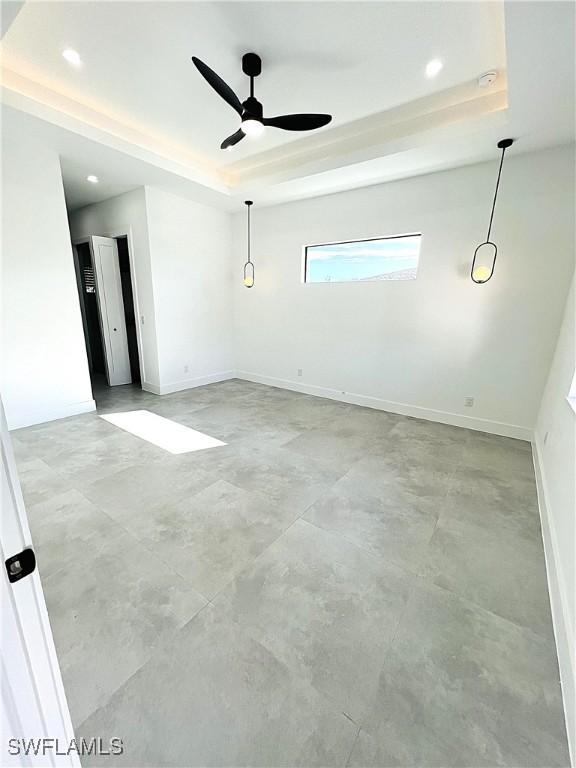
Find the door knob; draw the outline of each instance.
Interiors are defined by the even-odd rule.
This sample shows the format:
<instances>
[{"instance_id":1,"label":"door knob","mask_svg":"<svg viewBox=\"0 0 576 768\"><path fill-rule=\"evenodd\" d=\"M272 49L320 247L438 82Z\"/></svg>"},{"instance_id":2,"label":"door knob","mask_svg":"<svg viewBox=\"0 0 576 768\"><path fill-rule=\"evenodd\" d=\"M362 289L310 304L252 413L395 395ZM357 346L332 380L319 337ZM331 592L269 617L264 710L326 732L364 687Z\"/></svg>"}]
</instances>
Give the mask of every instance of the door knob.
<instances>
[{"instance_id":1,"label":"door knob","mask_svg":"<svg viewBox=\"0 0 576 768\"><path fill-rule=\"evenodd\" d=\"M26 548L21 552L9 558L5 561L5 565L10 583L13 583L28 575L33 572L36 566L36 560L34 552L31 548Z\"/></svg>"}]
</instances>

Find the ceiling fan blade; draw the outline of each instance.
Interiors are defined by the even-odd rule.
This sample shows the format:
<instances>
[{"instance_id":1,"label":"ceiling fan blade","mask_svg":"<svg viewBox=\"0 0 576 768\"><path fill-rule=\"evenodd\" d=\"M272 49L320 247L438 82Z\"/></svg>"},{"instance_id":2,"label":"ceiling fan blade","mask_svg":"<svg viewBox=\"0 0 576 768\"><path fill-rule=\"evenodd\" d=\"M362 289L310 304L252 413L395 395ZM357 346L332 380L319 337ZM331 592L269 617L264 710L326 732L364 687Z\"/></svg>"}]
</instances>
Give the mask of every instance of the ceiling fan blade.
<instances>
[{"instance_id":1,"label":"ceiling fan blade","mask_svg":"<svg viewBox=\"0 0 576 768\"><path fill-rule=\"evenodd\" d=\"M304 131L316 129L325 126L332 120L332 116L327 114L292 114L263 119L264 125L280 128L285 130L298 131Z\"/></svg>"},{"instance_id":2,"label":"ceiling fan blade","mask_svg":"<svg viewBox=\"0 0 576 768\"><path fill-rule=\"evenodd\" d=\"M234 109L241 115L243 110L241 102L234 92L211 68L198 58L193 56L192 60L196 67L200 73L217 93Z\"/></svg>"},{"instance_id":3,"label":"ceiling fan blade","mask_svg":"<svg viewBox=\"0 0 576 768\"><path fill-rule=\"evenodd\" d=\"M235 133L226 138L221 144L220 148L225 150L235 145L244 138L246 134L241 130L243 129L238 129Z\"/></svg>"}]
</instances>

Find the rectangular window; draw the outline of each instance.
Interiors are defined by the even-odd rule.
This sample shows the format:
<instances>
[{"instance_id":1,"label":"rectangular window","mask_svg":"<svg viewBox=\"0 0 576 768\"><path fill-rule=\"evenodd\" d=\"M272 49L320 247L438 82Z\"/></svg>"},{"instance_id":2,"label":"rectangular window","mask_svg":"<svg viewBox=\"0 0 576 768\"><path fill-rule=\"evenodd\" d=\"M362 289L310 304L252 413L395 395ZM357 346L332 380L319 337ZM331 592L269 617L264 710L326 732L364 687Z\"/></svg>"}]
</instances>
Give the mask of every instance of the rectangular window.
<instances>
[{"instance_id":1,"label":"rectangular window","mask_svg":"<svg viewBox=\"0 0 576 768\"><path fill-rule=\"evenodd\" d=\"M309 283L402 280L408 280L416 278L420 250L421 234L399 236L307 246L305 250L305 259L304 282Z\"/></svg>"}]
</instances>

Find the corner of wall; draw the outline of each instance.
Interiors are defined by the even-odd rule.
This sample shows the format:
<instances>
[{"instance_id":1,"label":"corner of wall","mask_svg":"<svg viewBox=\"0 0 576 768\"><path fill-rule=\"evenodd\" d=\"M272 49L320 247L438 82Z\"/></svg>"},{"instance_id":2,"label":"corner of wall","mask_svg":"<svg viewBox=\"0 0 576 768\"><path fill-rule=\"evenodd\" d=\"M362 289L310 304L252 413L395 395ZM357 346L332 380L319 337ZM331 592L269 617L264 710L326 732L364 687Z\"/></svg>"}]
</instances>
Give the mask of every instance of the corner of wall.
<instances>
[{"instance_id":1,"label":"corner of wall","mask_svg":"<svg viewBox=\"0 0 576 768\"><path fill-rule=\"evenodd\" d=\"M34 410L27 409L21 413L17 411L8 418L8 427L10 431L69 417L96 411L96 403L94 399L90 399L85 401L74 403L57 408L41 408Z\"/></svg>"},{"instance_id":2,"label":"corner of wall","mask_svg":"<svg viewBox=\"0 0 576 768\"><path fill-rule=\"evenodd\" d=\"M552 618L558 658L563 699L567 734L572 766L576 766L576 670L574 664L574 650L571 635L568 611L568 597L565 586L566 582L563 572L555 528L551 519L548 488L542 457L543 451L536 432L532 444L540 517Z\"/></svg>"},{"instance_id":3,"label":"corner of wall","mask_svg":"<svg viewBox=\"0 0 576 768\"><path fill-rule=\"evenodd\" d=\"M576 586L574 569L576 536L575 455L576 415L568 400L576 365L576 329L575 286L573 278L565 304L565 308L539 410L533 442L533 450L538 497L552 617L555 635L567 730L572 766L576 765L576 619L575 614Z\"/></svg>"}]
</instances>

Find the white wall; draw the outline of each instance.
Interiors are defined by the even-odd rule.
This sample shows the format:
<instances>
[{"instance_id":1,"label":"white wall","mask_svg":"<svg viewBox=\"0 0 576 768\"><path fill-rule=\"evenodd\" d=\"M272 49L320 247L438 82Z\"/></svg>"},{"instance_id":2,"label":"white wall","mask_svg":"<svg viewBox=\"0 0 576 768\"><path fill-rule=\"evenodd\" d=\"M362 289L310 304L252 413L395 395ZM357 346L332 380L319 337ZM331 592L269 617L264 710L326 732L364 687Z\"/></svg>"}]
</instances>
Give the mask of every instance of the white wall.
<instances>
[{"instance_id":1,"label":"white wall","mask_svg":"<svg viewBox=\"0 0 576 768\"><path fill-rule=\"evenodd\" d=\"M112 236L130 232L136 279L136 294L139 314L145 316L144 324L140 323L144 364L143 382L146 389L163 394L233 376L231 285L231 218L229 214L147 186L74 212L69 216L73 239L95 234Z\"/></svg>"},{"instance_id":2,"label":"white wall","mask_svg":"<svg viewBox=\"0 0 576 768\"><path fill-rule=\"evenodd\" d=\"M155 188L146 187L146 196L156 310L161 394L231 377L233 373L232 334L231 225L230 214L178 197Z\"/></svg>"},{"instance_id":3,"label":"white wall","mask_svg":"<svg viewBox=\"0 0 576 768\"><path fill-rule=\"evenodd\" d=\"M58 155L53 152L4 134L2 144L3 163L2 174L2 320L0 334L2 357L0 388L9 427L13 428L94 410L80 311Z\"/></svg>"},{"instance_id":4,"label":"white wall","mask_svg":"<svg viewBox=\"0 0 576 768\"><path fill-rule=\"evenodd\" d=\"M468 275L475 246L485 237L499 159L493 162L258 210L257 197L253 211L253 255L256 266L256 287L245 290L241 280L245 251L245 214L234 216L235 347L239 376L400 412L530 439L549 367L573 264L573 147L515 157L513 148L507 155L493 231L500 252L493 281L481 286L473 284ZM303 245L415 232L424 234L417 281L303 285L301 281ZM474 409L463 407L466 396L476 397Z\"/></svg>"},{"instance_id":5,"label":"white wall","mask_svg":"<svg viewBox=\"0 0 576 768\"><path fill-rule=\"evenodd\" d=\"M535 433L535 459L550 591L568 728L573 764L576 764L576 672L574 655L576 651L575 611L576 607L576 500L575 485L576 463L575 439L576 431L576 413L566 399L576 370L576 322L575 289L573 280L551 369L543 396Z\"/></svg>"},{"instance_id":6,"label":"white wall","mask_svg":"<svg viewBox=\"0 0 576 768\"><path fill-rule=\"evenodd\" d=\"M71 213L69 219L72 239L81 239L91 235L112 236L128 235L131 260L131 270L135 291L136 312L139 317L139 345L141 353L140 365L143 387L157 392L159 385L158 353L154 296L146 205L145 189L141 187L135 190L96 204L91 205Z\"/></svg>"}]
</instances>

